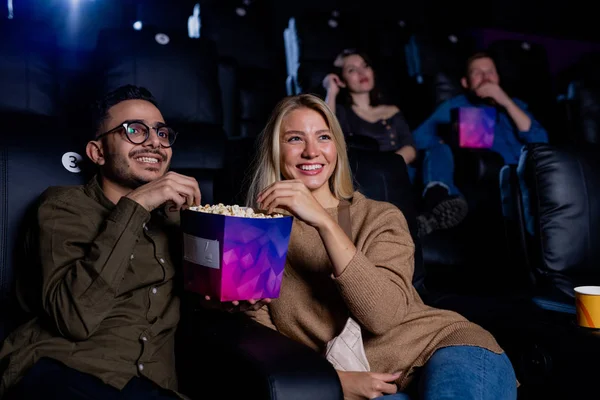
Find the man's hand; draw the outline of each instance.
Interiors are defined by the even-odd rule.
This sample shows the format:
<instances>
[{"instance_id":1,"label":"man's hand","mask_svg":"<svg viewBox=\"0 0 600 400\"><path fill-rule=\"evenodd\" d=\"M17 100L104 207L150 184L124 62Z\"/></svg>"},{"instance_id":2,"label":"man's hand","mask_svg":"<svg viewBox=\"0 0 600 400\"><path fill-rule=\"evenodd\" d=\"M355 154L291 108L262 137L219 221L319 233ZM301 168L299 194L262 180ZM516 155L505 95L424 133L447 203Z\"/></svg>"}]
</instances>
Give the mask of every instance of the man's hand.
<instances>
[{"instance_id":1,"label":"man's hand","mask_svg":"<svg viewBox=\"0 0 600 400\"><path fill-rule=\"evenodd\" d=\"M485 98L492 98L495 102L504 107L508 107L512 101L511 99L498 84L490 82L484 82L475 89L475 92L478 97Z\"/></svg>"},{"instance_id":2,"label":"man's hand","mask_svg":"<svg viewBox=\"0 0 600 400\"><path fill-rule=\"evenodd\" d=\"M258 300L252 299L244 301L221 302L217 300L212 300L210 296L206 295L201 303L203 307L210 309L217 309L228 312L232 313L237 312L251 311L255 311L259 309L265 305L270 303L272 299L264 299Z\"/></svg>"},{"instance_id":3,"label":"man's hand","mask_svg":"<svg viewBox=\"0 0 600 400\"><path fill-rule=\"evenodd\" d=\"M127 197L143 206L146 210L151 211L166 203L171 204L170 211L177 211L183 208L200 205L201 195L198 183L194 178L171 172L169 172L163 176L138 188L127 195Z\"/></svg>"},{"instance_id":4,"label":"man's hand","mask_svg":"<svg viewBox=\"0 0 600 400\"><path fill-rule=\"evenodd\" d=\"M389 394L393 394L397 393L397 387L393 382L399 378L402 373L389 374L385 373L363 372L353 372L337 371L342 387L345 400L357 400L372 399Z\"/></svg>"}]
</instances>

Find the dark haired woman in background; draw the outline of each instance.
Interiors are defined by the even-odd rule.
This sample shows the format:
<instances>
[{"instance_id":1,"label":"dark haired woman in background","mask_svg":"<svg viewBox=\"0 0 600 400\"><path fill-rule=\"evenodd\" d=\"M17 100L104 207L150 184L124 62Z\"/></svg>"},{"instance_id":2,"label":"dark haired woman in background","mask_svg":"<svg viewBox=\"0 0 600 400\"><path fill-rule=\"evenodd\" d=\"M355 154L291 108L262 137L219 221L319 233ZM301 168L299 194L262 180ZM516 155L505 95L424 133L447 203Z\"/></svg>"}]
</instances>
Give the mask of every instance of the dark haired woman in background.
<instances>
[{"instance_id":1,"label":"dark haired woman in background","mask_svg":"<svg viewBox=\"0 0 600 400\"><path fill-rule=\"evenodd\" d=\"M346 137L366 136L376 140L380 151L388 152L393 151L404 159L412 182L419 171L424 187L423 196L423 213L417 217L420 237L438 229L446 229L456 226L465 218L468 208L466 202L453 183L454 169L447 169L448 161L439 164L440 159L448 160L453 167L453 160L450 148L442 143L424 152L422 159L419 159L410 129L401 111L394 105L384 103L376 84L375 75L367 55L353 50L345 50L333 61L336 72L326 76L323 83L327 91L326 102L337 117Z\"/></svg>"}]
</instances>

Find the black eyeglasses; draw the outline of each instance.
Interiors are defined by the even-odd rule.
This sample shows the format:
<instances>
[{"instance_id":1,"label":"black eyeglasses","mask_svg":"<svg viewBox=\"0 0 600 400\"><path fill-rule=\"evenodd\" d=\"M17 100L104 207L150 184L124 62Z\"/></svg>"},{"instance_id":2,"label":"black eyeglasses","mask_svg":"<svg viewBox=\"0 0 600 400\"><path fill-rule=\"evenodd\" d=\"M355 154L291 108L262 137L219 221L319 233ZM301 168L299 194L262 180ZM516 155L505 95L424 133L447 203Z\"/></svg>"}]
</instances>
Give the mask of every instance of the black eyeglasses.
<instances>
[{"instance_id":1,"label":"black eyeglasses","mask_svg":"<svg viewBox=\"0 0 600 400\"><path fill-rule=\"evenodd\" d=\"M177 132L171 128L165 125L154 127L148 127L145 123L138 121L127 121L108 131L97 136L96 139L100 139L102 137L120 130L124 130L126 138L133 144L142 144L149 139L151 128L155 130L158 137L160 145L165 148L171 147L174 143L177 136Z\"/></svg>"}]
</instances>

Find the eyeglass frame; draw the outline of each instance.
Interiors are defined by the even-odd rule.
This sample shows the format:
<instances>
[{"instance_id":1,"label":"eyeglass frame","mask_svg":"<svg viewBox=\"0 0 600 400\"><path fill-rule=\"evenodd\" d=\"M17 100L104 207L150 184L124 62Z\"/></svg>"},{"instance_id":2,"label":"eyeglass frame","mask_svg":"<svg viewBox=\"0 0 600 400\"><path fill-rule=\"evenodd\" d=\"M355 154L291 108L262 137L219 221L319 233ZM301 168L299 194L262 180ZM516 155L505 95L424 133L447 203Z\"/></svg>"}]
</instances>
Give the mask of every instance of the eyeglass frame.
<instances>
[{"instance_id":1,"label":"eyeglass frame","mask_svg":"<svg viewBox=\"0 0 600 400\"><path fill-rule=\"evenodd\" d=\"M116 127L96 136L95 141L105 136L115 132L120 129L124 129L127 140L131 143L135 145L140 145L146 142L150 138L150 134L151 130L154 130L158 137L158 130L162 128L166 127L171 130L174 136L173 140L168 147L159 142L160 146L164 148L169 148L173 146L178 135L178 132L161 122L158 126L151 127L147 125L147 124L140 120L126 120L120 124ZM129 135L127 133L128 126L132 124L139 124L143 126L147 129L147 133L145 138L142 142L138 143L133 142Z\"/></svg>"}]
</instances>

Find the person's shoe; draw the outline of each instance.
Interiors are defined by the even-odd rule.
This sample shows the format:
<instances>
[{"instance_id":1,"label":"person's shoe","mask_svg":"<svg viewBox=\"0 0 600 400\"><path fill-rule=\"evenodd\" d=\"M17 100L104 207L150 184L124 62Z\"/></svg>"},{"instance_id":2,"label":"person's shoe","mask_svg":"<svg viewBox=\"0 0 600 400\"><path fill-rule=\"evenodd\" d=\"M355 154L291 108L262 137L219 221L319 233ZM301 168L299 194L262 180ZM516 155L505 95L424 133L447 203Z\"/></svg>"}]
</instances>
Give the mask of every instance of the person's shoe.
<instances>
[{"instance_id":1,"label":"person's shoe","mask_svg":"<svg viewBox=\"0 0 600 400\"><path fill-rule=\"evenodd\" d=\"M446 188L440 185L434 185L427 190L424 199L424 206L425 212L417 217L418 229L419 236L422 237L440 229L448 229L456 226L462 222L468 213L468 204L462 196L451 196Z\"/></svg>"}]
</instances>

